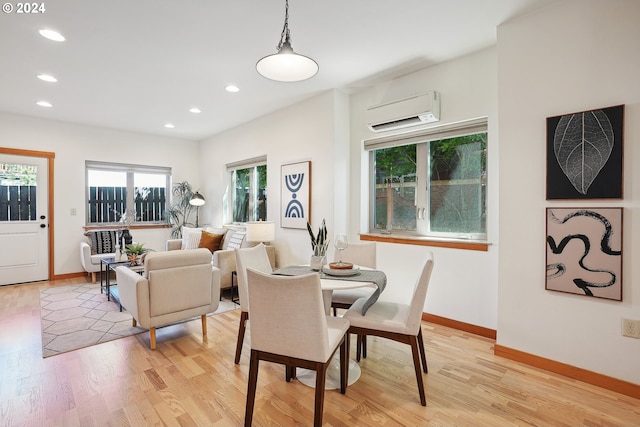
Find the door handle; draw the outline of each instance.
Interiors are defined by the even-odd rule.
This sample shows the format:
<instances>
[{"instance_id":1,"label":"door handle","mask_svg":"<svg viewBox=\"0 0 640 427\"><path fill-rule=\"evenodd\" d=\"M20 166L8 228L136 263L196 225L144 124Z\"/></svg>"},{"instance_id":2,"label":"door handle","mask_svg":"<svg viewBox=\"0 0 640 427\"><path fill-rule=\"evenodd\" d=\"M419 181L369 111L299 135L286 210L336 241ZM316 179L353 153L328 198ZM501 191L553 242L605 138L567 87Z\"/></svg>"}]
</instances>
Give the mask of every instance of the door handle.
<instances>
[{"instance_id":1,"label":"door handle","mask_svg":"<svg viewBox=\"0 0 640 427\"><path fill-rule=\"evenodd\" d=\"M42 220L44 220L46 218L45 215L41 215L40 218Z\"/></svg>"},{"instance_id":2,"label":"door handle","mask_svg":"<svg viewBox=\"0 0 640 427\"><path fill-rule=\"evenodd\" d=\"M46 226L46 224L40 224L40 228L45 228Z\"/></svg>"}]
</instances>

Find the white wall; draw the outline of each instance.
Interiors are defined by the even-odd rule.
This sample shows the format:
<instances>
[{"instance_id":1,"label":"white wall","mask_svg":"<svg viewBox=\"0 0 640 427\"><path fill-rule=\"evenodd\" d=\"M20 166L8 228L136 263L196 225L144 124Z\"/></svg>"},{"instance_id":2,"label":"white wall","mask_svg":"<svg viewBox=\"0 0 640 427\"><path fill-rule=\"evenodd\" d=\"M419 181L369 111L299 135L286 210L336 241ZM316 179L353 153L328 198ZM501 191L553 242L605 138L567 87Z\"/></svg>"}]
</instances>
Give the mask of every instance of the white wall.
<instances>
[{"instance_id":1,"label":"white wall","mask_svg":"<svg viewBox=\"0 0 640 427\"><path fill-rule=\"evenodd\" d=\"M498 344L631 382L640 385L640 340L621 337L621 317L640 319L640 266L637 262L640 240L636 225L640 219L640 192L636 170L640 162L640 86L637 79L640 66L640 2L633 0L566 0L505 24L498 29L500 143L500 227ZM623 302L545 291L545 208L555 206L624 207L623 266ZM546 118L574 112L625 104L624 131L624 200L545 201L546 169Z\"/></svg>"},{"instance_id":2,"label":"white wall","mask_svg":"<svg viewBox=\"0 0 640 427\"><path fill-rule=\"evenodd\" d=\"M54 275L75 273L83 271L80 261L79 244L84 239L85 211L85 160L91 160L171 167L174 181L189 180L194 186L198 184L197 164L198 146L197 142L138 134L94 127L76 125L55 121L30 118L23 116L0 113L0 143L2 147L51 152L55 153L54 167L55 191L54 198L55 256ZM131 232L135 240L154 250L164 250L165 241L169 235L171 229L145 229ZM77 209L77 216L71 216L71 208Z\"/></svg>"},{"instance_id":3,"label":"white wall","mask_svg":"<svg viewBox=\"0 0 640 427\"><path fill-rule=\"evenodd\" d=\"M311 161L311 223L315 230L325 218L329 235L335 234L334 219L334 187L339 184L335 181L346 173L341 172L347 165L340 166L341 162L337 162L335 152L349 140L340 129L344 128L345 117L336 115L337 110L344 109L345 95L335 91L328 91L294 105L207 139L200 143L200 179L206 200L220 201L229 199L228 175L225 164L265 155L267 156L267 218L276 222L276 236L273 244L277 249L277 261L279 265L308 263L311 252L310 240L306 229L280 228L280 193L281 165L303 161ZM223 203L213 206L215 202L206 204L205 212L201 211L202 223L220 226L225 220Z\"/></svg>"},{"instance_id":4,"label":"white wall","mask_svg":"<svg viewBox=\"0 0 640 427\"><path fill-rule=\"evenodd\" d=\"M497 327L498 180L497 83L497 61L495 48L490 48L462 58L425 69L359 92L351 97L351 175L350 236L368 231L369 155L363 151L363 140L388 133L372 133L367 127L365 114L366 108L377 103L434 89L441 93L441 120L438 125L485 116L489 118L488 145L488 240L491 245L488 252L483 252L409 245L378 243L378 267L387 273L389 284L381 299L400 301L408 301L422 265L427 251L434 252L435 264L425 307L425 312L492 329Z\"/></svg>"}]
</instances>

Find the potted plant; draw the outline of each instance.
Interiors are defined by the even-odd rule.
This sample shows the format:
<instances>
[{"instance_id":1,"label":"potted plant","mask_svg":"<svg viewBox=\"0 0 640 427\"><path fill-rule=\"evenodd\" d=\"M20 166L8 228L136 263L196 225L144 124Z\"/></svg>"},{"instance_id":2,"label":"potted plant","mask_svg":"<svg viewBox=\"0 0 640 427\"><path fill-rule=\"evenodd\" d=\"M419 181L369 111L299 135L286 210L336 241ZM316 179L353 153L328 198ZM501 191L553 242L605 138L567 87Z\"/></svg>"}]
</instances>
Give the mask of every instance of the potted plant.
<instances>
[{"instance_id":1,"label":"potted plant","mask_svg":"<svg viewBox=\"0 0 640 427\"><path fill-rule=\"evenodd\" d=\"M329 241L327 238L327 231L324 218L319 229L317 235L314 235L311 225L307 222L307 229L310 236L313 253L311 257L310 265L313 270L320 270L325 263L326 265L326 252L328 247Z\"/></svg>"},{"instance_id":2,"label":"potted plant","mask_svg":"<svg viewBox=\"0 0 640 427\"><path fill-rule=\"evenodd\" d=\"M165 215L166 222L173 225L171 233L172 238L182 238L182 226L193 226L189 221L190 216L195 207L189 203L192 198L194 193L191 184L186 181L182 181L175 184L172 189L172 202Z\"/></svg>"},{"instance_id":3,"label":"potted plant","mask_svg":"<svg viewBox=\"0 0 640 427\"><path fill-rule=\"evenodd\" d=\"M131 266L140 265L138 264L142 261L138 258L151 250L147 248L144 248L144 244L140 243L132 243L125 246L125 252L127 255L128 260Z\"/></svg>"}]
</instances>

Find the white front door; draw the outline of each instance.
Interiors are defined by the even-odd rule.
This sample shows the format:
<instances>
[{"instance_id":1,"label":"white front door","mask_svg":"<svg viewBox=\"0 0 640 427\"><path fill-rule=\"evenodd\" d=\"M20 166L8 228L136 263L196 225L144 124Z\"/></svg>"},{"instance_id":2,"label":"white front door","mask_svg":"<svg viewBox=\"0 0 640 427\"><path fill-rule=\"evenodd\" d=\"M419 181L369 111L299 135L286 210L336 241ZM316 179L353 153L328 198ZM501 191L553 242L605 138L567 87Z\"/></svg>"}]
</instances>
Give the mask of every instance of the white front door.
<instances>
[{"instance_id":1,"label":"white front door","mask_svg":"<svg viewBox=\"0 0 640 427\"><path fill-rule=\"evenodd\" d=\"M0 285L12 284L44 280L48 280L49 261L48 178L48 158L0 154Z\"/></svg>"}]
</instances>

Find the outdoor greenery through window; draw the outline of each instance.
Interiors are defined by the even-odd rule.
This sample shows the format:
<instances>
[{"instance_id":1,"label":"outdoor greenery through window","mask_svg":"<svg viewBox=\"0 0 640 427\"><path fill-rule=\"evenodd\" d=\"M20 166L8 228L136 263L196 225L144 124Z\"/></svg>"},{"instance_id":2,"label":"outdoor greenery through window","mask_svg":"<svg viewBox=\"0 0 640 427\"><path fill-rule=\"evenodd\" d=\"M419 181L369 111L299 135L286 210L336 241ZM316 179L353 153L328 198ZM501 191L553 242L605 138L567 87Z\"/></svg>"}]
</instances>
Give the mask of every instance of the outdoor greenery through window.
<instances>
[{"instance_id":1,"label":"outdoor greenery through window","mask_svg":"<svg viewBox=\"0 0 640 427\"><path fill-rule=\"evenodd\" d=\"M260 157L227 165L227 169L231 176L231 217L233 222L243 222L265 220L267 219L267 172L266 157Z\"/></svg>"},{"instance_id":2,"label":"outdoor greenery through window","mask_svg":"<svg viewBox=\"0 0 640 427\"><path fill-rule=\"evenodd\" d=\"M170 190L171 176L171 169L161 167L107 163L86 161L87 215L87 224L99 224L122 223L129 225L140 223L154 224L164 222Z\"/></svg>"},{"instance_id":3,"label":"outdoor greenery through window","mask_svg":"<svg viewBox=\"0 0 640 427\"><path fill-rule=\"evenodd\" d=\"M449 126L443 131L437 129L406 137L388 137L379 141L373 140L365 141L365 147L370 150L373 167L373 194L371 207L372 231L386 233L397 232L422 236L476 240L486 240L487 161L486 156L487 141L486 122L456 129Z\"/></svg>"}]
</instances>

